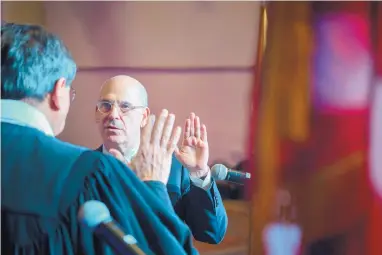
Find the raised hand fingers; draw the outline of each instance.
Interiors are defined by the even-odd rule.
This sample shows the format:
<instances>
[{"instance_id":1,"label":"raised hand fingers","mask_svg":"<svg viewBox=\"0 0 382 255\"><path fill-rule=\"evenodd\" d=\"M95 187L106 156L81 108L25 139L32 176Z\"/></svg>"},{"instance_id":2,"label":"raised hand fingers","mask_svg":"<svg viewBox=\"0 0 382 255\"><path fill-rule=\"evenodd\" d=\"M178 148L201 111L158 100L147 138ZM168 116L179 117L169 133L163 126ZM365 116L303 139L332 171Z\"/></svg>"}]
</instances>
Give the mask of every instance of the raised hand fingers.
<instances>
[{"instance_id":1,"label":"raised hand fingers","mask_svg":"<svg viewBox=\"0 0 382 255\"><path fill-rule=\"evenodd\" d=\"M150 143L152 130L156 119L154 115L150 115L148 118L148 124L143 127L141 135L141 145L145 145Z\"/></svg>"},{"instance_id":2,"label":"raised hand fingers","mask_svg":"<svg viewBox=\"0 0 382 255\"><path fill-rule=\"evenodd\" d=\"M163 130L164 125L168 117L168 111L165 109L163 109L159 117L155 123L152 132L151 139L151 143L158 144L160 144L161 138L162 138Z\"/></svg>"},{"instance_id":3,"label":"raised hand fingers","mask_svg":"<svg viewBox=\"0 0 382 255\"><path fill-rule=\"evenodd\" d=\"M165 127L164 125L163 132L161 140L161 147L167 147L167 145L168 143L172 132L175 119L175 115L173 114L169 114L166 120Z\"/></svg>"},{"instance_id":4,"label":"raised hand fingers","mask_svg":"<svg viewBox=\"0 0 382 255\"><path fill-rule=\"evenodd\" d=\"M168 110L163 109L159 117L155 120L155 116L151 115L149 117L149 123L143 128L142 132L141 143L150 144L156 144L172 152L175 150L181 134L181 128L179 127L173 129L174 124L175 120L175 114L168 114Z\"/></svg>"},{"instance_id":5,"label":"raised hand fingers","mask_svg":"<svg viewBox=\"0 0 382 255\"><path fill-rule=\"evenodd\" d=\"M190 136L194 136L195 134L195 123L194 125L195 119L195 115L196 114L192 113L190 115Z\"/></svg>"},{"instance_id":6,"label":"raised hand fingers","mask_svg":"<svg viewBox=\"0 0 382 255\"><path fill-rule=\"evenodd\" d=\"M186 140L189 136L190 138L191 132L191 120L189 119L187 119L185 123L184 130L183 139Z\"/></svg>"},{"instance_id":7,"label":"raised hand fingers","mask_svg":"<svg viewBox=\"0 0 382 255\"><path fill-rule=\"evenodd\" d=\"M205 125L203 124L201 128L201 140L206 143L207 141L207 129Z\"/></svg>"},{"instance_id":8,"label":"raised hand fingers","mask_svg":"<svg viewBox=\"0 0 382 255\"><path fill-rule=\"evenodd\" d=\"M195 118L194 125L194 136L198 139L199 139L201 134L200 125L200 119L197 115Z\"/></svg>"},{"instance_id":9,"label":"raised hand fingers","mask_svg":"<svg viewBox=\"0 0 382 255\"><path fill-rule=\"evenodd\" d=\"M168 144L167 149L170 154L172 154L175 150L179 141L181 134L181 129L180 127L176 127L174 131L172 133L171 138Z\"/></svg>"}]
</instances>

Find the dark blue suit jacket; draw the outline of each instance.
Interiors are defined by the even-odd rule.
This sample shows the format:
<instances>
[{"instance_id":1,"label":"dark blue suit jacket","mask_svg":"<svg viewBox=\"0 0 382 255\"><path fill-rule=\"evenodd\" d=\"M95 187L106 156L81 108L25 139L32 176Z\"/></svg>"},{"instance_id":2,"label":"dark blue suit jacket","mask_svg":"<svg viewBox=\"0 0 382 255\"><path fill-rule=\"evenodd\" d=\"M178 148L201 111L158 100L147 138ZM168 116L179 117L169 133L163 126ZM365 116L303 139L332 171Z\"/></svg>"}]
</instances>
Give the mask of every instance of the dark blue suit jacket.
<instances>
[{"instance_id":1,"label":"dark blue suit jacket","mask_svg":"<svg viewBox=\"0 0 382 255\"><path fill-rule=\"evenodd\" d=\"M95 238L91 232L78 223L77 214L81 205L88 200L99 200L105 203L109 209L112 217L117 221L125 232L134 236L137 240L140 247L148 254L198 254L192 244L192 237L189 229L172 210L168 209L148 187L143 183L121 162L110 156L63 142L34 128L1 122L1 209L2 215L1 238L1 253L9 255L17 254L40 255L108 255L115 254L105 243ZM166 186L157 182L155 187L166 192Z\"/></svg>"},{"instance_id":2,"label":"dark blue suit jacket","mask_svg":"<svg viewBox=\"0 0 382 255\"><path fill-rule=\"evenodd\" d=\"M210 190L205 190L194 185L192 183L189 176L189 172L173 155L171 170L167 187L168 194L175 211L180 218L185 221L190 228L193 235L196 240L212 244L216 244L222 241L226 232L228 221L227 214L215 181L211 177L212 183ZM166 201L165 194L160 194L163 201ZM96 149L102 152L102 146ZM152 185L148 183L150 187Z\"/></svg>"}]
</instances>

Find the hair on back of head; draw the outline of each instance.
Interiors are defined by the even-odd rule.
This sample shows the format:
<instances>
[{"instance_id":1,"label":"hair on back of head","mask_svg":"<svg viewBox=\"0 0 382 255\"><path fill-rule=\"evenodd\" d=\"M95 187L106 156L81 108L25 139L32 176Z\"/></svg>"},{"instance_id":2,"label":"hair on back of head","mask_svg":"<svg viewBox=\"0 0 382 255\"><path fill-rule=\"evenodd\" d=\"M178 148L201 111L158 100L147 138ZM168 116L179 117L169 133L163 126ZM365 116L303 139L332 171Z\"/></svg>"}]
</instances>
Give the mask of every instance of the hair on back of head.
<instances>
[{"instance_id":1,"label":"hair on back of head","mask_svg":"<svg viewBox=\"0 0 382 255\"><path fill-rule=\"evenodd\" d=\"M57 81L61 78L65 78L67 86L70 86L76 75L77 67L69 51L64 44L61 39L57 36L47 31L42 26L10 23L2 23L1 28L1 98L17 100L26 99L33 99L41 101L52 91Z\"/></svg>"}]
</instances>

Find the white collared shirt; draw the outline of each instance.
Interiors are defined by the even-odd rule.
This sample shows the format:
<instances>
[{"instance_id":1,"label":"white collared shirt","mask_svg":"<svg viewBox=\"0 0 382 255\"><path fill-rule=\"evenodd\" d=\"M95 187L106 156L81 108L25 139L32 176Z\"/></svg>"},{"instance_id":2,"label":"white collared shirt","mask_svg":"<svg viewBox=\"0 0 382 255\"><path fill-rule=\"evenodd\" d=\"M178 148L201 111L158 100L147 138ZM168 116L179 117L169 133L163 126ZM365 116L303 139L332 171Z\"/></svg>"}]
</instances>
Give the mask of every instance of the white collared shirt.
<instances>
[{"instance_id":1,"label":"white collared shirt","mask_svg":"<svg viewBox=\"0 0 382 255\"><path fill-rule=\"evenodd\" d=\"M50 136L54 136L52 128L45 115L36 108L22 101L17 100L1 99L1 116L0 121L23 126L27 126L35 128L41 131Z\"/></svg>"},{"instance_id":2,"label":"white collared shirt","mask_svg":"<svg viewBox=\"0 0 382 255\"><path fill-rule=\"evenodd\" d=\"M201 178L193 177L190 176L190 179L194 185L205 190L206 190L210 189L211 185L211 174L209 170L208 173L205 179L203 181ZM106 149L104 145L102 145L102 152L105 154L111 155L110 154ZM131 160L131 158L125 157L126 160L129 161ZM132 154L135 155L135 154L136 153Z\"/></svg>"}]
</instances>

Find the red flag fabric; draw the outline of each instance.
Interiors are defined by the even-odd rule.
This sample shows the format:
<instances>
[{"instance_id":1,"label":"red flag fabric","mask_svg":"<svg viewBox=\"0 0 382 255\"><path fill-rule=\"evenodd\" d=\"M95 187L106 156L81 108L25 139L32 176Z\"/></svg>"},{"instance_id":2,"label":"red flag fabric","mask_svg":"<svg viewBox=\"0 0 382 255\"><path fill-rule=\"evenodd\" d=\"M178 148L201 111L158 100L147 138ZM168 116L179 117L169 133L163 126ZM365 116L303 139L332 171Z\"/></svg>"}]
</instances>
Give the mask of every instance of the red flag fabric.
<instances>
[{"instance_id":1,"label":"red flag fabric","mask_svg":"<svg viewBox=\"0 0 382 255\"><path fill-rule=\"evenodd\" d=\"M382 233L382 33L379 31L382 31L382 3L378 2L374 2L372 7L372 21L374 25L374 46L375 78L373 84L371 96L372 100L370 126L370 151L369 178L373 193L373 198L372 207L370 211L369 223L368 244L369 249L367 254L372 255L378 255L382 254L382 245L381 241Z\"/></svg>"},{"instance_id":2,"label":"red flag fabric","mask_svg":"<svg viewBox=\"0 0 382 255\"><path fill-rule=\"evenodd\" d=\"M257 116L258 128L254 139L256 146L256 186L253 190L252 232L250 254L264 254L264 247L260 248L261 233L268 225L277 221L273 208L276 191L282 187L290 190L297 209L297 222L302 228L303 242L307 251L323 248L323 245L313 245L316 241L323 240L336 246L337 251L346 254L369 254L366 236L366 229L370 214L372 192L368 181L371 95L373 80L374 59L371 36L370 2L273 2L269 3L267 41L261 74L261 93ZM339 240L334 240L332 236L339 236ZM370 233L376 230L370 227Z\"/></svg>"}]
</instances>

